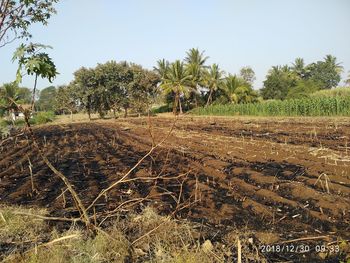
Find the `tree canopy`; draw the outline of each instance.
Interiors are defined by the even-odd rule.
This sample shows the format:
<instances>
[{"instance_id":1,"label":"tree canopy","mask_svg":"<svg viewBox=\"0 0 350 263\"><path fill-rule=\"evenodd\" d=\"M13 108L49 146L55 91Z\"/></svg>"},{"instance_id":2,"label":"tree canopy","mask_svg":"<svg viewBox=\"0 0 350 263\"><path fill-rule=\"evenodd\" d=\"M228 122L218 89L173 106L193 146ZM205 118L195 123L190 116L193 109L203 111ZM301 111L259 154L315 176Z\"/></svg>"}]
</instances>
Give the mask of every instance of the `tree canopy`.
<instances>
[{"instance_id":1,"label":"tree canopy","mask_svg":"<svg viewBox=\"0 0 350 263\"><path fill-rule=\"evenodd\" d=\"M54 6L54 4L58 2L58 0L0 0L0 47L4 46L12 42L17 39L22 38L28 39L32 36L29 31L29 27L34 23L40 23L46 25L49 19L52 15L56 13Z\"/></svg>"}]
</instances>

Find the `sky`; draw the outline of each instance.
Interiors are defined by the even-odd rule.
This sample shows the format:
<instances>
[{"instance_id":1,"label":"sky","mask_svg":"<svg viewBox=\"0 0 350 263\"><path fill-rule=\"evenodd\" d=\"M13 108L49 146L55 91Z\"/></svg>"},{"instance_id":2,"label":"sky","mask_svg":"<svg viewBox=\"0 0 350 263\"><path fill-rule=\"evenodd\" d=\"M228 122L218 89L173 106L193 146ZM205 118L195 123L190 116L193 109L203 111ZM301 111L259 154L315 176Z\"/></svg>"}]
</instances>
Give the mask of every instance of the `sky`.
<instances>
[{"instance_id":1,"label":"sky","mask_svg":"<svg viewBox=\"0 0 350 263\"><path fill-rule=\"evenodd\" d=\"M344 68L343 79L350 69L350 0L176 0L62 0L56 5L57 13L49 21L48 26L34 25L29 29L33 36L31 41L46 44L54 48L47 51L54 61L60 74L50 83L46 80L39 80L38 85L41 89L51 85L67 84L73 80L73 72L82 67L92 67L110 60L134 62L152 70L158 59L164 58L170 61L184 58L187 50L194 47L204 51L209 58L207 64L216 63L225 71L233 74L238 73L242 66L251 66L256 74L255 89L261 88L268 71L274 65L291 64L298 57L302 57L307 64L321 60L328 54L335 55ZM12 54L21 42L17 41L0 48L0 84L14 80L17 64L11 62ZM34 77L24 77L22 86L33 87Z\"/></svg>"}]
</instances>

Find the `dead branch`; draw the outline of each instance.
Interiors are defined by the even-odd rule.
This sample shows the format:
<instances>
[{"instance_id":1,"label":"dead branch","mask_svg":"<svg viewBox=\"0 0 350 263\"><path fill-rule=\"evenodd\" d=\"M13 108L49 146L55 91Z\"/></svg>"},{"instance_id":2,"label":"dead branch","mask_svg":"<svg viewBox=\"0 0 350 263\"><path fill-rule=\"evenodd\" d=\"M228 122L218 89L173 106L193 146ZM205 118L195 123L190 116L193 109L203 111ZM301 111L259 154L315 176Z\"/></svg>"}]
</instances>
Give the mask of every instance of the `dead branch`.
<instances>
[{"instance_id":1,"label":"dead branch","mask_svg":"<svg viewBox=\"0 0 350 263\"><path fill-rule=\"evenodd\" d=\"M292 243L300 241L316 240L321 239L328 239L331 237L328 235L326 236L322 236L308 237L300 238L289 240L284 241L275 243L278 244L276 243L280 244L283 244Z\"/></svg>"},{"instance_id":2,"label":"dead branch","mask_svg":"<svg viewBox=\"0 0 350 263\"><path fill-rule=\"evenodd\" d=\"M74 218L56 217L51 217L43 216L35 214L33 214L25 212L14 211L13 213L17 215L22 215L34 217L45 220L58 221L74 222L83 221L79 218Z\"/></svg>"}]
</instances>

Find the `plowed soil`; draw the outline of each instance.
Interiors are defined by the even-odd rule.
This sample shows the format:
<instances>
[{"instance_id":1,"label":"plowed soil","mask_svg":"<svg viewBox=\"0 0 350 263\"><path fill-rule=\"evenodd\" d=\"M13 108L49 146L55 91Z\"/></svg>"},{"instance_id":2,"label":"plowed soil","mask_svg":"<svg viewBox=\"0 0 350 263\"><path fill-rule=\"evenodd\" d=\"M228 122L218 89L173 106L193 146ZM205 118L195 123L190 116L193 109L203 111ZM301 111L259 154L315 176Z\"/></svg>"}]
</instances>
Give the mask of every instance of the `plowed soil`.
<instances>
[{"instance_id":1,"label":"plowed soil","mask_svg":"<svg viewBox=\"0 0 350 263\"><path fill-rule=\"evenodd\" d=\"M206 118L182 117L176 122L176 126L170 137L135 169L129 178L143 177L147 178L124 183L110 191L108 195L98 201L96 208L98 213L106 213L114 209L127 200L148 197L142 205L153 204L162 214L177 211L176 216L200 222L213 227L213 239L223 236L229 227L253 231L262 244L268 244L306 237L329 236L328 240L317 240L321 244L338 239L350 239L350 124L348 119L288 119ZM86 205L90 204L100 191L119 179L148 152L152 144L147 117L36 127L35 134L51 163L67 176ZM30 205L46 207L56 215L70 215L76 213L69 194L65 191L65 186L49 169L30 145L24 134L0 144L0 203ZM164 138L170 129L173 119L165 117L154 117L152 121L152 133L156 142ZM273 254L272 257L291 260L301 255ZM35 190L33 193L29 161L32 165L32 176Z\"/></svg>"}]
</instances>

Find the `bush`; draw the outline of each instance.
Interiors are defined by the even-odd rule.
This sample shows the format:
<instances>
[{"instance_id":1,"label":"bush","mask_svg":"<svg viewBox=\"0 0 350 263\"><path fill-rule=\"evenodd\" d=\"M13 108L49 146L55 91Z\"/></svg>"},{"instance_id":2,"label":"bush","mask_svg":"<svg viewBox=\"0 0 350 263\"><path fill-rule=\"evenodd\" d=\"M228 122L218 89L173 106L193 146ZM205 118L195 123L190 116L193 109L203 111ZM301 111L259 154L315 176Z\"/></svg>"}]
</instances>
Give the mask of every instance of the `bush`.
<instances>
[{"instance_id":1,"label":"bush","mask_svg":"<svg viewBox=\"0 0 350 263\"><path fill-rule=\"evenodd\" d=\"M54 120L55 116L54 112L49 111L47 112L39 112L35 114L33 118L30 119L30 123L33 124L44 124L50 122L52 122Z\"/></svg>"},{"instance_id":2,"label":"bush","mask_svg":"<svg viewBox=\"0 0 350 263\"><path fill-rule=\"evenodd\" d=\"M172 108L168 105L163 105L156 108L154 108L150 111L155 114L160 113L171 112L172 110Z\"/></svg>"}]
</instances>

